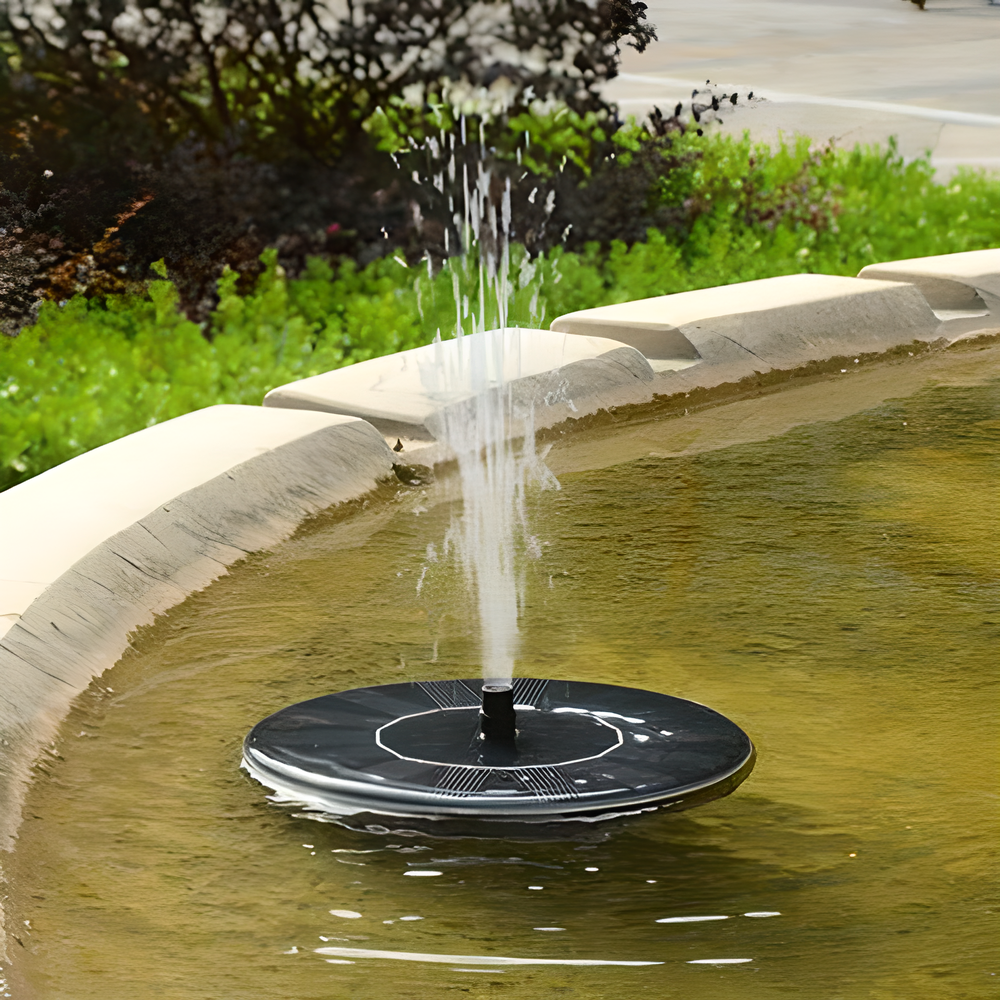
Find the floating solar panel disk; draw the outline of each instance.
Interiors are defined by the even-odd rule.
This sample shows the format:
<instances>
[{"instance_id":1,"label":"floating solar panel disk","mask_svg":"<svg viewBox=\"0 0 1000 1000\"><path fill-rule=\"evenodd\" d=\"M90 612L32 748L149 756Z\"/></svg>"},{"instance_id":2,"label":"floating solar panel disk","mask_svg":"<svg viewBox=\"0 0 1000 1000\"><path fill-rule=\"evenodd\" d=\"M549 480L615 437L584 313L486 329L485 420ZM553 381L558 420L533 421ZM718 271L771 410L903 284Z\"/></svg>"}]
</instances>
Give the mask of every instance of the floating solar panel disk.
<instances>
[{"instance_id":1,"label":"floating solar panel disk","mask_svg":"<svg viewBox=\"0 0 1000 1000\"><path fill-rule=\"evenodd\" d=\"M508 836L553 824L589 824L658 809L686 809L731 793L750 773L756 756L750 739L737 725L709 708L683 699L632 688L574 681L516 678L511 686L491 686L475 680L412 682L354 689L313 699L285 708L257 724L245 739L243 765L253 777L276 793L273 799L355 828L381 832L403 827L447 835Z\"/></svg>"}]
</instances>

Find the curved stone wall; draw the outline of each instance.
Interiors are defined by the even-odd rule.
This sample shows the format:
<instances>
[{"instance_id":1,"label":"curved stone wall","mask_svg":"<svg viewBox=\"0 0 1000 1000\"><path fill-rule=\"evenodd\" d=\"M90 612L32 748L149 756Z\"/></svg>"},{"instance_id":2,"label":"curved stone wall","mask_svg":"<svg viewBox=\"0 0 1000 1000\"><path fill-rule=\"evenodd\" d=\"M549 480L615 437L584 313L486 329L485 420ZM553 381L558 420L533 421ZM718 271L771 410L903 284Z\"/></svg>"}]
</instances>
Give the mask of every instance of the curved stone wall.
<instances>
[{"instance_id":1,"label":"curved stone wall","mask_svg":"<svg viewBox=\"0 0 1000 1000\"><path fill-rule=\"evenodd\" d=\"M235 560L287 537L308 515L367 492L392 472L392 455L381 436L364 421L335 415L221 405L198 411L94 450L0 495L0 518L7 630L0 641L0 845L9 850L19 824L21 792L33 758L61 721L73 698L121 656L131 632L222 574Z\"/></svg>"}]
</instances>

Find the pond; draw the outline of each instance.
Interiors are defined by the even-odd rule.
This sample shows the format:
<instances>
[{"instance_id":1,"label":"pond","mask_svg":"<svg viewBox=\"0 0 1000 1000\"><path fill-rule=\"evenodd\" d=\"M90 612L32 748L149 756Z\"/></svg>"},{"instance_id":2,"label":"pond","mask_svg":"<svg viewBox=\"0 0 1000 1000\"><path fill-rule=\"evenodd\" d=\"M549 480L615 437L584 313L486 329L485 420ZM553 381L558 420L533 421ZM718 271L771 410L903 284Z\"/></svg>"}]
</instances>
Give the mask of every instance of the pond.
<instances>
[{"instance_id":1,"label":"pond","mask_svg":"<svg viewBox=\"0 0 1000 1000\"><path fill-rule=\"evenodd\" d=\"M557 444L549 457L562 486L532 499L533 523L542 554L526 575L519 674L625 684L694 699L727 714L753 737L760 755L755 772L733 796L688 813L649 816L597 831L591 840L543 843L361 834L277 809L238 767L242 737L257 720L292 702L353 686L475 674L476 636L456 571L438 552L457 503L447 477L426 488L395 487L315 519L273 552L255 555L140 633L126 656L82 695L35 775L9 877L19 973L47 1000L138 997L421 998L438 995L719 998L980 996L996 981L997 701L998 438L1000 393L994 348L885 374L848 373L868 392L833 381L730 407ZM729 419L725 433L694 447L691 428ZM495 957L648 964L487 964Z\"/></svg>"}]
</instances>

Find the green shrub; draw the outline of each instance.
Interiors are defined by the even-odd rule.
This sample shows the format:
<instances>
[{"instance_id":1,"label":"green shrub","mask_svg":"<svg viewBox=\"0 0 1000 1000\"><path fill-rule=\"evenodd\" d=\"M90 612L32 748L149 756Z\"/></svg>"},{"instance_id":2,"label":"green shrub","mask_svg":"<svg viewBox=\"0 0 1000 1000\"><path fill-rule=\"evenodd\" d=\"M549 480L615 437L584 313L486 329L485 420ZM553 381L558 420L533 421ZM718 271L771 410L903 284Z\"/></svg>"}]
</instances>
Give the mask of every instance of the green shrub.
<instances>
[{"instance_id":1,"label":"green shrub","mask_svg":"<svg viewBox=\"0 0 1000 1000\"><path fill-rule=\"evenodd\" d=\"M376 262L360 273L348 263L335 275L327 263L314 260L301 280L289 283L275 262L277 254L272 249L263 255L265 269L252 292L242 298L234 290L236 274L228 272L220 283L220 305L213 315L209 336L177 310L177 291L168 280L151 281L147 298L110 296L104 300L75 297L63 305L44 302L37 323L14 338L0 337L0 488L5 488L94 447L153 424L219 402L259 404L264 393L277 385L351 363L419 344L415 289L391 280L399 265L390 259Z\"/></svg>"},{"instance_id":2,"label":"green shrub","mask_svg":"<svg viewBox=\"0 0 1000 1000\"><path fill-rule=\"evenodd\" d=\"M177 310L177 291L168 280L152 280L144 297L73 298L64 305L44 303L37 323L14 338L0 337L0 488L5 488L107 441L197 408L223 402L258 404L269 388L316 373L453 335L460 311L465 331L472 331L479 298L477 261L455 257L435 274L390 255L361 269L349 261L336 267L314 258L299 279L287 280L270 249L262 257L264 270L248 295L237 293L235 273L226 273L219 284L220 302L204 330ZM1000 178L963 170L948 186L936 184L927 159L905 163L894 150L815 151L804 142L771 151L750 141L689 134L678 139L679 169L671 170L655 197L698 201L688 233L650 231L643 243L588 244L581 253L554 252L532 259L519 246L512 247L510 325L547 327L555 316L572 310L701 287L804 271L850 275L876 261L954 252L1000 245ZM494 302L483 319L489 327L500 319Z\"/></svg>"}]
</instances>

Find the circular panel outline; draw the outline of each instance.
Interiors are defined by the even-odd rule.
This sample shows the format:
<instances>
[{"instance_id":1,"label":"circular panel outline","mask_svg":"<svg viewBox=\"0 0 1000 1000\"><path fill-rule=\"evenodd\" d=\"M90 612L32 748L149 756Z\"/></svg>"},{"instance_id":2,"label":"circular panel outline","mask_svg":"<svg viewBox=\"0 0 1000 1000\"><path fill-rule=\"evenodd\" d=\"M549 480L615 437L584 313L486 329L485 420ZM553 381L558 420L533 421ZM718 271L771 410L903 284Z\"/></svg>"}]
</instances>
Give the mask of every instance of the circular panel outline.
<instances>
[{"instance_id":1,"label":"circular panel outline","mask_svg":"<svg viewBox=\"0 0 1000 1000\"><path fill-rule=\"evenodd\" d=\"M600 758L624 745L624 737L621 729L589 712L585 713L596 722L614 731L617 735L617 742L600 753L586 757L570 760L550 762L545 764L498 766L478 764L458 764L405 756L385 745L381 739L383 731L399 722L409 719L441 712L458 711L479 711L479 705L437 708L399 717L378 728L375 733L375 742L382 749L399 759L433 766L463 768L472 770L511 771L558 767L579 763Z\"/></svg>"}]
</instances>

